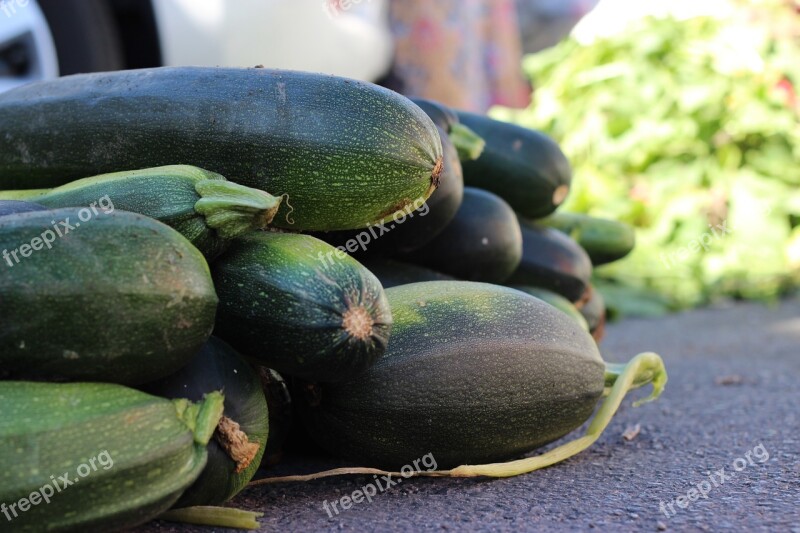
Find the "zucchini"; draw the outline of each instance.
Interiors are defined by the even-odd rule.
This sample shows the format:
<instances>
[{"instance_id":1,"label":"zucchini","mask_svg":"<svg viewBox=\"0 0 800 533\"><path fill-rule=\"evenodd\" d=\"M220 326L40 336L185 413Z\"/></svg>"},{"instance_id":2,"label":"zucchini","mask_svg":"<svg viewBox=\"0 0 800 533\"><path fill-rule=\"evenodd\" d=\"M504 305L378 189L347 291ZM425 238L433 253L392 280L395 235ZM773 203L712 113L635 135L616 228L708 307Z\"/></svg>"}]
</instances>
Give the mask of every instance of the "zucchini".
<instances>
[{"instance_id":1,"label":"zucchini","mask_svg":"<svg viewBox=\"0 0 800 533\"><path fill-rule=\"evenodd\" d=\"M28 212L46 210L45 206L31 202L18 200L4 200L0 199L0 216Z\"/></svg>"},{"instance_id":2,"label":"zucchini","mask_svg":"<svg viewBox=\"0 0 800 533\"><path fill-rule=\"evenodd\" d=\"M281 233L255 233L236 240L212 267L212 274L220 299L216 334L229 342L243 354L279 372L313 381L340 381L364 372L385 350L392 324L391 314L382 288L376 277L350 256L309 235Z\"/></svg>"},{"instance_id":3,"label":"zucchini","mask_svg":"<svg viewBox=\"0 0 800 533\"><path fill-rule=\"evenodd\" d=\"M475 160L480 156L485 146L485 141L468 127L460 123L458 116L454 110L442 103L431 100L419 98L414 98L410 100L420 107L431 119L435 125L445 131L457 151L460 160Z\"/></svg>"},{"instance_id":4,"label":"zucchini","mask_svg":"<svg viewBox=\"0 0 800 533\"><path fill-rule=\"evenodd\" d=\"M437 235L452 221L462 202L464 189L461 165L455 150L445 134L440 130L444 155L442 172L439 186L424 203L420 201L413 204L413 210L400 211L394 214L391 222L359 230L323 233L315 235L341 250L356 255L368 252L372 253L376 252L390 255L400 252L408 252L418 248L429 242Z\"/></svg>"},{"instance_id":5,"label":"zucchini","mask_svg":"<svg viewBox=\"0 0 800 533\"><path fill-rule=\"evenodd\" d=\"M0 192L0 199L10 196L18 198L27 193L27 199L52 208L99 206L103 210L118 209L137 213L159 220L180 232L209 259L221 253L227 241L246 232L262 228L271 222L278 209L281 200L261 191L227 181L221 175L198 168L184 165L176 165L141 170L112 173L78 180L53 189L46 190Z\"/></svg>"},{"instance_id":6,"label":"zucchini","mask_svg":"<svg viewBox=\"0 0 800 533\"><path fill-rule=\"evenodd\" d=\"M519 264L523 251L523 244L518 221L511 207L501 198L487 191L466 186L462 204L453 220L442 232L426 245L408 254L399 254L398 258L465 280L502 283L513 273Z\"/></svg>"},{"instance_id":7,"label":"zucchini","mask_svg":"<svg viewBox=\"0 0 800 533\"><path fill-rule=\"evenodd\" d=\"M609 219L598 218L576 213L556 212L550 216L540 220L541 224L564 232L580 244L586 251L591 259L593 265L597 266L618 260L629 254L635 246L635 232L633 227L625 223Z\"/></svg>"},{"instance_id":8,"label":"zucchini","mask_svg":"<svg viewBox=\"0 0 800 533\"><path fill-rule=\"evenodd\" d=\"M339 457L396 468L431 453L440 468L500 460L522 454L555 440L580 426L589 418L604 389L604 363L592 338L573 320L541 300L509 288L481 283L445 281L410 284L386 290L395 320L389 350L364 375L343 383L317 385L313 393L301 394L302 418L308 432L320 446Z\"/></svg>"},{"instance_id":9,"label":"zucchini","mask_svg":"<svg viewBox=\"0 0 800 533\"><path fill-rule=\"evenodd\" d=\"M523 247L521 263L509 280L510 285L529 285L549 289L565 297L579 308L589 296L589 287L592 271L592 264L587 254L578 244L565 234L551 228L542 226L520 219Z\"/></svg>"},{"instance_id":10,"label":"zucchini","mask_svg":"<svg viewBox=\"0 0 800 533\"><path fill-rule=\"evenodd\" d=\"M0 520L14 531L25 532L110 531L135 526L151 520L170 507L201 473L206 463L206 446L221 416L224 401L220 392L213 392L200 403L193 404L184 399L171 401L118 385L87 383L64 384L2 381L0 385L0 403L3 407L0 429L0 510L4 515Z\"/></svg>"},{"instance_id":11,"label":"zucchini","mask_svg":"<svg viewBox=\"0 0 800 533\"><path fill-rule=\"evenodd\" d=\"M262 461L262 467L272 466L280 462L283 456L284 448L293 426L293 407L289 385L279 373L266 367L259 366L258 371L262 387L267 403L269 415L269 433Z\"/></svg>"},{"instance_id":12,"label":"zucchini","mask_svg":"<svg viewBox=\"0 0 800 533\"><path fill-rule=\"evenodd\" d=\"M604 299L599 291L595 287L590 287L590 296L580 310L581 314L587 322L590 332L597 342L601 341L605 334L606 312L606 308Z\"/></svg>"},{"instance_id":13,"label":"zucchini","mask_svg":"<svg viewBox=\"0 0 800 533\"><path fill-rule=\"evenodd\" d=\"M479 187L491 191L503 198L518 212L530 218L539 218L550 214L565 200L570 188L572 173L568 160L553 139L540 132L489 118L485 116L458 111L459 121L486 140L486 145L478 160L463 162L465 185Z\"/></svg>"},{"instance_id":14,"label":"zucchini","mask_svg":"<svg viewBox=\"0 0 800 533\"><path fill-rule=\"evenodd\" d=\"M206 341L214 325L217 300L208 267L203 257L184 237L164 224L142 216L121 211L93 213L89 207L24 213L0 217L0 250L3 256L0 280L0 378L103 381L126 384L140 384L166 376L185 365Z\"/></svg>"},{"instance_id":15,"label":"zucchini","mask_svg":"<svg viewBox=\"0 0 800 533\"><path fill-rule=\"evenodd\" d=\"M549 290L536 287L526 286L513 286L512 288L538 298L542 300L563 312L569 316L574 320L586 331L590 331L589 325L581 310L577 309L574 304L562 296Z\"/></svg>"},{"instance_id":16,"label":"zucchini","mask_svg":"<svg viewBox=\"0 0 800 533\"><path fill-rule=\"evenodd\" d=\"M450 276L416 265L382 257L368 257L361 263L376 276L384 288L388 288L400 285L426 281L436 281L451 280L455 279Z\"/></svg>"},{"instance_id":17,"label":"zucchini","mask_svg":"<svg viewBox=\"0 0 800 533\"><path fill-rule=\"evenodd\" d=\"M174 374L142 387L145 392L170 399L185 398L196 402L215 390L225 391L225 404L223 416L214 434L214 438L208 443L208 462L199 478L183 494L173 507L204 506L221 505L240 492L253 477L261 462L268 436L268 418L267 405L259 376L241 356L226 343L212 336L190 363Z\"/></svg>"},{"instance_id":18,"label":"zucchini","mask_svg":"<svg viewBox=\"0 0 800 533\"><path fill-rule=\"evenodd\" d=\"M423 110L431 119L436 126L449 134L453 126L460 123L459 118L455 111L448 106L440 102L423 98L411 98L411 101Z\"/></svg>"},{"instance_id":19,"label":"zucchini","mask_svg":"<svg viewBox=\"0 0 800 533\"><path fill-rule=\"evenodd\" d=\"M379 222L418 199L425 200L437 186L442 166L442 148L433 122L405 97L376 85L328 75L266 69L166 67L149 69L75 75L34 83L0 94L0 121L3 125L0 148L0 189L53 187L89 175L174 164L189 164L219 173L234 182L288 198L274 220L276 226L294 229L323 231L362 228Z\"/></svg>"}]
</instances>

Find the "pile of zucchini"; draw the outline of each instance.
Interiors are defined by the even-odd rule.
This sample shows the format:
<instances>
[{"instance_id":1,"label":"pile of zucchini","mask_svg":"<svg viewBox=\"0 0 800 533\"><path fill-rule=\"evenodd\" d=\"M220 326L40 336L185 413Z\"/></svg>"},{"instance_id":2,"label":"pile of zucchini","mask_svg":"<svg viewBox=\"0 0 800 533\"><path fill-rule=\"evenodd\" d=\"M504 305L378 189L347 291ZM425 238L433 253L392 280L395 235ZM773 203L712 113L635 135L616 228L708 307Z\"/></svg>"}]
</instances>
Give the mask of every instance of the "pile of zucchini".
<instances>
[{"instance_id":1,"label":"pile of zucchini","mask_svg":"<svg viewBox=\"0 0 800 533\"><path fill-rule=\"evenodd\" d=\"M634 245L632 228L616 222L557 212L571 185L570 165L556 144L543 134L423 100L411 100L375 85L332 76L265 69L163 68L72 76L31 84L0 95L0 501L13 531L111 531L157 519L246 528L256 527L255 514L221 506L250 484L288 480L253 476L279 461L284 451L301 451L314 443L334 456L393 471L431 453L440 469L415 475L509 477L554 464L587 448L603 431L628 390L651 383L655 399L667 380L658 355L643 352L625 365L604 363L598 348L606 315L601 295L591 287L592 266L624 257ZM595 414L585 435L539 455L519 458L574 431ZM377 470L344 469L301 478Z\"/></svg>"}]
</instances>

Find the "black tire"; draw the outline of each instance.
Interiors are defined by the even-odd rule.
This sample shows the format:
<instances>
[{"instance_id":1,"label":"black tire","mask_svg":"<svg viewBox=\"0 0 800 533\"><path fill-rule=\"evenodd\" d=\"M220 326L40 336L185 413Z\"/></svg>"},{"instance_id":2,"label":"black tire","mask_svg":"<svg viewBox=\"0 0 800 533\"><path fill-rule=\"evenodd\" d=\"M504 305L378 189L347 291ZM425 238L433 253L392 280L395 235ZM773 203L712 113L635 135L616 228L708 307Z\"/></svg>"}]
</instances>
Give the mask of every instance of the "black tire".
<instances>
[{"instance_id":1,"label":"black tire","mask_svg":"<svg viewBox=\"0 0 800 533\"><path fill-rule=\"evenodd\" d=\"M125 67L122 42L110 8L105 0L37 0L48 22L55 43L61 75L89 72L121 70Z\"/></svg>"}]
</instances>

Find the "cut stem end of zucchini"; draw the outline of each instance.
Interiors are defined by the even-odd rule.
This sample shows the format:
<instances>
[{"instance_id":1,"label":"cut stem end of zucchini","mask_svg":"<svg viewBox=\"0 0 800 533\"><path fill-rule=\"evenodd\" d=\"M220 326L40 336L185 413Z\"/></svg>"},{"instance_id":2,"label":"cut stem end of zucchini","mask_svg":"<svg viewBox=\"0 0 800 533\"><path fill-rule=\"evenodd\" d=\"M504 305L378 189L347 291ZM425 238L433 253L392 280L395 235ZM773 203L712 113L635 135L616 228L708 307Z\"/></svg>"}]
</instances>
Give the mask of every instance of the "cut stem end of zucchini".
<instances>
[{"instance_id":1,"label":"cut stem end of zucchini","mask_svg":"<svg viewBox=\"0 0 800 533\"><path fill-rule=\"evenodd\" d=\"M560 185L554 191L552 199L552 203L554 206L558 206L562 204L569 194L570 188L568 185Z\"/></svg>"},{"instance_id":2,"label":"cut stem end of zucchini","mask_svg":"<svg viewBox=\"0 0 800 533\"><path fill-rule=\"evenodd\" d=\"M427 195L425 199L429 198L435 189L439 187L440 183L440 178L444 168L444 159L441 155L436 162L431 176L431 186Z\"/></svg>"},{"instance_id":3,"label":"cut stem end of zucchini","mask_svg":"<svg viewBox=\"0 0 800 533\"><path fill-rule=\"evenodd\" d=\"M259 443L250 441L246 433L242 431L239 424L226 416L222 416L216 429L215 437L217 441L230 458L236 464L235 473L241 473L248 467L256 456L260 447Z\"/></svg>"},{"instance_id":4,"label":"cut stem end of zucchini","mask_svg":"<svg viewBox=\"0 0 800 533\"><path fill-rule=\"evenodd\" d=\"M361 341L364 341L370 338L373 334L374 321L368 310L363 306L356 306L346 310L343 315L342 326L349 336Z\"/></svg>"}]
</instances>

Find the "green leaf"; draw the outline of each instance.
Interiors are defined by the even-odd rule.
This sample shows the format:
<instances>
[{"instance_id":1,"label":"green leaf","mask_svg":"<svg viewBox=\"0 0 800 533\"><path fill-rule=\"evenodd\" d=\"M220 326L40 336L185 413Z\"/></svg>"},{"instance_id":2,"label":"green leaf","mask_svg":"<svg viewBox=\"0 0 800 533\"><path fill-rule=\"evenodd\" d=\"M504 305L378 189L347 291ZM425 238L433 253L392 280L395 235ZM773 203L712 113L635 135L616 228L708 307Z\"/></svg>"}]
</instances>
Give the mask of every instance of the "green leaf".
<instances>
[{"instance_id":1,"label":"green leaf","mask_svg":"<svg viewBox=\"0 0 800 533\"><path fill-rule=\"evenodd\" d=\"M614 307L623 312L656 315L669 309L695 305L725 296L770 298L797 281L797 222L800 215L800 117L777 87L779 80L791 79L800 94L800 41L776 40L766 32L732 33L730 22L701 17L682 21L650 18L633 23L627 31L584 45L571 38L545 52L525 58L524 67L535 83L531 107L523 112L498 109L492 115L547 132L560 143L575 170L572 191L563 209L622 220L637 227L637 248L625 260L598 268L598 276L607 282ZM793 12L759 3L757 20L784 21ZM717 225L725 223L737 229L720 235Z\"/></svg>"}]
</instances>

